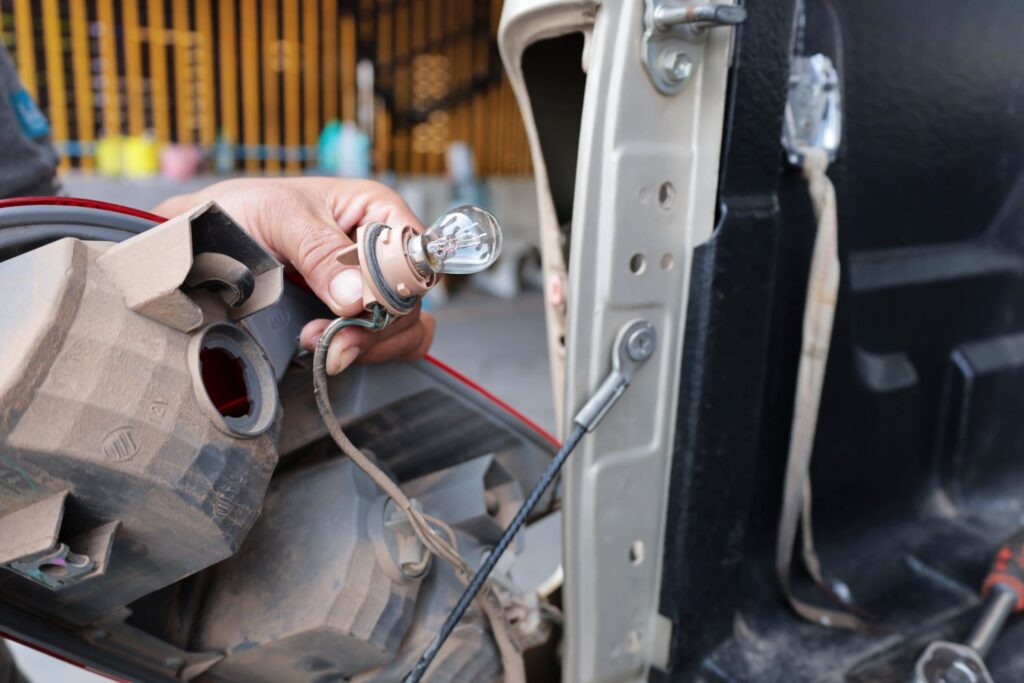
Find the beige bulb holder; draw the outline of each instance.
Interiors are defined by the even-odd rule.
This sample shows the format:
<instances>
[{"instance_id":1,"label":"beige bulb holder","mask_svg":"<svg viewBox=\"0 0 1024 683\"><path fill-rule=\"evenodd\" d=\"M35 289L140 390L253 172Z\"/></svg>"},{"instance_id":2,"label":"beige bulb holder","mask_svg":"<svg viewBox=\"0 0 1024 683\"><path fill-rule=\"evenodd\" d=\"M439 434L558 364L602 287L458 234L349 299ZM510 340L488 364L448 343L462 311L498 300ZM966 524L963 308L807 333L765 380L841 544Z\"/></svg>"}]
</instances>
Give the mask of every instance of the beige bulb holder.
<instances>
[{"instance_id":1,"label":"beige bulb holder","mask_svg":"<svg viewBox=\"0 0 1024 683\"><path fill-rule=\"evenodd\" d=\"M345 266L359 266L364 282L363 307L368 310L374 304L382 305L391 315L403 315L409 313L415 306L420 297L440 281L436 273L425 274L414 266L408 256L407 245L417 234L410 226L396 228L380 223L371 223L357 228L355 243L339 252L336 259Z\"/></svg>"}]
</instances>

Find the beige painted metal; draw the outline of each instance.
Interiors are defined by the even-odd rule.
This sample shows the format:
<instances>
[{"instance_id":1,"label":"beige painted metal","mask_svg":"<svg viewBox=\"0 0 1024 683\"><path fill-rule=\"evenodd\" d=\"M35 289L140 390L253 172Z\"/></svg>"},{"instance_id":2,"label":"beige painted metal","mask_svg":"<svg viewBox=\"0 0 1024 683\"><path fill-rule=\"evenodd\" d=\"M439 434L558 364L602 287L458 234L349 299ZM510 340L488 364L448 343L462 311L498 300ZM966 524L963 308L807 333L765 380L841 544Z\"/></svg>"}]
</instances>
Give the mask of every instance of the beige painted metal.
<instances>
[{"instance_id":1,"label":"beige painted metal","mask_svg":"<svg viewBox=\"0 0 1024 683\"><path fill-rule=\"evenodd\" d=\"M545 276L549 283L566 272L560 260L554 211L520 65L523 50L537 40L580 30L587 34L585 64L588 72L579 148L567 293L565 380L562 422L582 405L608 372L608 351L619 327L639 315L656 326L660 345L652 359L636 374L628 392L568 462L565 474L564 539L566 630L564 680L587 682L646 680L647 670L666 656L669 622L658 615L666 502L677 406L684 326L693 249L712 235L731 32L709 30L705 41L689 48L698 67L681 93L670 98L656 92L640 60L644 4L639 0L609 0L591 3L577 0L511 0L505 7L498 39L526 121L537 177ZM562 363L556 344L564 322L548 290L548 319L556 384Z\"/></svg>"},{"instance_id":2,"label":"beige painted metal","mask_svg":"<svg viewBox=\"0 0 1024 683\"><path fill-rule=\"evenodd\" d=\"M498 32L499 45L506 70L516 96L526 129L532 158L537 192L539 231L542 262L549 357L557 425L560 432L564 423L565 350L562 344L566 323L567 271L562 252L559 225L548 180L547 168L542 154L521 64L522 53L532 44L543 39L580 31L590 33L597 2L556 0L509 0L504 4Z\"/></svg>"}]
</instances>

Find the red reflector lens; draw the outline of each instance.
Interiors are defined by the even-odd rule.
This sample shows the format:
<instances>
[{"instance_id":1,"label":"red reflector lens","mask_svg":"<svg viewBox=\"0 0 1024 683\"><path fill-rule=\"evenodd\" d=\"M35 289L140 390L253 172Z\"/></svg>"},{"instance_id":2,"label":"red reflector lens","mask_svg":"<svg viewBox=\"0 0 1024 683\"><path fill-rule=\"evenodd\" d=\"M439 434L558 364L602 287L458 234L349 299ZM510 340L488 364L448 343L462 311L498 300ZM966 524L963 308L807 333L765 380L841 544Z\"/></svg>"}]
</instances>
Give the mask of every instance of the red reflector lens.
<instances>
[{"instance_id":1,"label":"red reflector lens","mask_svg":"<svg viewBox=\"0 0 1024 683\"><path fill-rule=\"evenodd\" d=\"M203 347L200 352L200 362L203 385L212 402L221 415L228 417L243 417L250 413L252 406L245 380L245 366L243 361L223 349L215 347Z\"/></svg>"}]
</instances>

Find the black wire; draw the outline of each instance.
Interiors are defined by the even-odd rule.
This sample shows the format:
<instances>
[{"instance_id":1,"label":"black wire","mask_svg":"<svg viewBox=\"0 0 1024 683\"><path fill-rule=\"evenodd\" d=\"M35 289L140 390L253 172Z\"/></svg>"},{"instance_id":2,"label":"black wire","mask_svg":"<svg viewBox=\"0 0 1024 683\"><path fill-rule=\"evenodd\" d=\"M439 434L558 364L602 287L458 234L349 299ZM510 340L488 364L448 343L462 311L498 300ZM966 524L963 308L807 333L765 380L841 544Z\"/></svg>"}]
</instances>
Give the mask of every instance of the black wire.
<instances>
[{"instance_id":1,"label":"black wire","mask_svg":"<svg viewBox=\"0 0 1024 683\"><path fill-rule=\"evenodd\" d=\"M573 430L536 484L510 524L504 531L494 548L477 571L443 624L415 665L405 677L402 683L418 683L437 654L481 589L504 552L510 544L546 490L553 481L569 456L587 431L581 425L575 425Z\"/></svg>"}]
</instances>

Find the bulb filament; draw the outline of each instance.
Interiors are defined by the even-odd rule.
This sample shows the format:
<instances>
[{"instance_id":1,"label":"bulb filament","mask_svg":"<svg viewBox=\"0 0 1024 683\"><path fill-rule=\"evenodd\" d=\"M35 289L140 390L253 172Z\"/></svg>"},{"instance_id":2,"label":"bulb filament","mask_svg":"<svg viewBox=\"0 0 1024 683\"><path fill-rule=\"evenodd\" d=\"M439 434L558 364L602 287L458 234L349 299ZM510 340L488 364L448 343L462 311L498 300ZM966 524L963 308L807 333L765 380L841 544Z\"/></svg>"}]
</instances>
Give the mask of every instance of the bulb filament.
<instances>
[{"instance_id":1,"label":"bulb filament","mask_svg":"<svg viewBox=\"0 0 1024 683\"><path fill-rule=\"evenodd\" d=\"M428 242L427 247L428 258L432 266L436 268L442 267L445 262L459 251L469 247L480 247L484 241L484 236L467 232L457 235L449 235Z\"/></svg>"}]
</instances>

